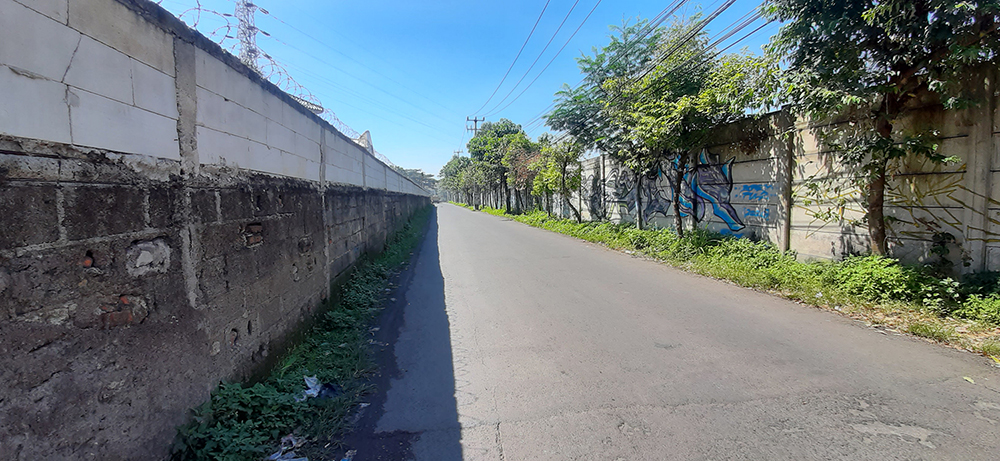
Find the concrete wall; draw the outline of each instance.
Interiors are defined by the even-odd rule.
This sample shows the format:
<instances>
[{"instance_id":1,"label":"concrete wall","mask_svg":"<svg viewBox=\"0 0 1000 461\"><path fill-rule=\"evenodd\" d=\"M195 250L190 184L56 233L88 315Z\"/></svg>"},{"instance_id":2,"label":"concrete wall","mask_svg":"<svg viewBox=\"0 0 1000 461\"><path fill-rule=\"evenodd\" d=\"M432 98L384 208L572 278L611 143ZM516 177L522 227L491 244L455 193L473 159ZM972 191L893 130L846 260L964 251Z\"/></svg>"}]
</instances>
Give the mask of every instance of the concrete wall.
<instances>
[{"instance_id":1,"label":"concrete wall","mask_svg":"<svg viewBox=\"0 0 1000 461\"><path fill-rule=\"evenodd\" d=\"M368 149L340 133L216 46L150 2L131 0L0 0L0 435L0 459L157 459L165 457L177 426L185 421L188 409L204 401L219 380L245 377L259 368L291 332L330 295L330 283L368 251L380 250L388 234L429 201L424 191L377 160Z\"/></svg>"},{"instance_id":2,"label":"concrete wall","mask_svg":"<svg viewBox=\"0 0 1000 461\"><path fill-rule=\"evenodd\" d=\"M860 192L845 179L845 167L836 162L836 154L820 140L820 134L836 128L837 123L794 120L785 113L775 113L758 122L743 122L719 129L712 137L717 140L688 165L682 187L682 214L689 225L692 214L699 216L699 226L726 234L765 240L798 252L802 259L835 259L869 250L866 225L858 220L864 216ZM956 164L936 164L925 159L911 158L891 163L885 210L889 218L890 252L910 264L927 261L931 240L936 233L949 233L956 238L948 257L961 272L1000 270L1000 211L996 140L1000 132L992 83L996 70L992 70L976 81L983 96L978 107L960 111L945 111L932 98L920 101L899 123L898 129L931 128L940 132L940 153L962 159ZM632 173L605 154L583 162L583 189L572 198L587 219L635 220L636 188ZM661 227L673 227L673 193L670 185L677 165L668 160L655 175L645 178L641 188L643 208L650 222ZM832 209L842 213L842 219L825 219L820 212ZM568 208L558 211L568 217Z\"/></svg>"}]
</instances>

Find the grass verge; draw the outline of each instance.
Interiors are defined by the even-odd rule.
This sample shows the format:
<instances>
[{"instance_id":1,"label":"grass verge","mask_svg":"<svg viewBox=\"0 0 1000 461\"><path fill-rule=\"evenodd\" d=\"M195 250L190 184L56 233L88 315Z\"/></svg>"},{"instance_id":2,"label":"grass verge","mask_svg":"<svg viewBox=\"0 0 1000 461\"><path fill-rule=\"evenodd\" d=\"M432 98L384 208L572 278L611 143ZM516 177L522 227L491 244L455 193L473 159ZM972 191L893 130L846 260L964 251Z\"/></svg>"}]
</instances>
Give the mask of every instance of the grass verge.
<instances>
[{"instance_id":1,"label":"grass verge","mask_svg":"<svg viewBox=\"0 0 1000 461\"><path fill-rule=\"evenodd\" d=\"M323 445L339 443L336 438L349 429L349 417L363 395L371 390L361 379L373 370L368 340L368 328L380 310L390 278L404 266L422 237L432 210L429 206L418 212L389 240L383 252L374 258L361 261L340 288L337 303L323 306L316 320L301 342L292 348L264 380L252 385L241 383L222 383L211 395L210 400L194 410L191 422L179 428L172 456L174 460L258 460L275 451L280 438L291 433L307 444L295 451L306 456ZM335 397L297 400L305 389L304 376L316 376L320 382L336 385Z\"/></svg>"},{"instance_id":2,"label":"grass verge","mask_svg":"<svg viewBox=\"0 0 1000 461\"><path fill-rule=\"evenodd\" d=\"M890 332L911 334L994 357L1000 366L1000 273L975 274L963 285L949 278L935 277L928 268L905 266L892 259L874 256L858 256L839 261L800 262L791 254L782 252L769 243L729 237L703 230L688 232L682 239L669 229L636 229L634 225L599 222L576 223L572 220L552 218L542 211L510 216L502 210L484 207L483 212L512 219L523 223L665 262L679 268L775 294L810 305L839 312Z\"/></svg>"}]
</instances>

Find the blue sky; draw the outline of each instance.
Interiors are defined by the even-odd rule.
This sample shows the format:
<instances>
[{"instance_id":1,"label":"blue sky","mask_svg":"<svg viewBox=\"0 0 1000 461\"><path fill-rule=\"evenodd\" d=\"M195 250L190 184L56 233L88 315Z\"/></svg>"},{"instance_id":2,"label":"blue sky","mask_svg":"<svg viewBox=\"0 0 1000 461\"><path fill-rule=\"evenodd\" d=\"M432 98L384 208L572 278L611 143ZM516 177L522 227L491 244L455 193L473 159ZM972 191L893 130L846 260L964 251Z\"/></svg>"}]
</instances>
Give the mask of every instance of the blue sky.
<instances>
[{"instance_id":1,"label":"blue sky","mask_svg":"<svg viewBox=\"0 0 1000 461\"><path fill-rule=\"evenodd\" d=\"M375 148L395 164L436 174L458 149L463 151L471 133L466 130L466 116L485 115L491 122L505 117L524 126L533 138L547 130L541 123L526 125L549 107L562 83L577 84L581 77L574 59L607 42L608 26L636 16L654 17L671 2L641 0L550 0L536 29L497 95L478 113L506 72L546 3L545 0L517 0L498 2L443 0L426 1L373 0L255 0L267 13L256 13L256 26L271 36L257 35L258 46L284 66L290 76L350 127L359 132L371 131ZM755 8L758 2L739 0L707 27L711 37ZM194 0L162 0L161 6L184 19L189 25L195 23ZM756 53L778 26L771 24L738 45ZM699 3L690 0L677 14L685 15L716 10L724 1L709 0ZM197 28L207 35L226 23L223 19L203 11ZM231 14L236 6L233 0L201 0L202 9ZM565 17L565 23L533 68L505 102L498 106L550 40ZM565 48L529 88L529 84L565 43ZM733 38L741 37L763 23L759 21ZM593 13L570 41L570 37L593 9ZM221 30L212 38L221 39L225 31ZM235 45L233 39L223 45Z\"/></svg>"}]
</instances>

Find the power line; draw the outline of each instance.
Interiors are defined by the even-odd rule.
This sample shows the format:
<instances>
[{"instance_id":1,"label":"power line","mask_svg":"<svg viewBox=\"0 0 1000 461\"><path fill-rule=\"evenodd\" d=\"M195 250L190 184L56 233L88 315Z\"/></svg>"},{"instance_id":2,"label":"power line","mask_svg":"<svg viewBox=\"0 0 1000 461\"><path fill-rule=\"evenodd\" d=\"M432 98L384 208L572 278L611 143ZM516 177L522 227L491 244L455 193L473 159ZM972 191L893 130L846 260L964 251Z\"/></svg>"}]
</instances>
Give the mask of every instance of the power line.
<instances>
[{"instance_id":1,"label":"power line","mask_svg":"<svg viewBox=\"0 0 1000 461\"><path fill-rule=\"evenodd\" d=\"M510 96L531 71L548 48L561 30L563 26L577 6L580 0L576 0L549 40L529 67L511 89L498 104L488 111L492 112Z\"/></svg>"},{"instance_id":2,"label":"power line","mask_svg":"<svg viewBox=\"0 0 1000 461\"><path fill-rule=\"evenodd\" d=\"M478 113L489 103L499 90L522 53L525 47L529 41L546 10L551 0L547 0L542 10L528 35L517 54L505 73L503 77L486 102L473 113Z\"/></svg>"},{"instance_id":3,"label":"power line","mask_svg":"<svg viewBox=\"0 0 1000 461\"><path fill-rule=\"evenodd\" d=\"M689 0L673 0L675 1L667 6L651 19L647 23L636 36L633 46L639 43L660 26L666 19L670 17ZM527 125L531 125L543 120L545 115L553 108L557 105L558 101L554 101L538 114L530 119ZM619 54L612 57L606 65L606 67L610 67L623 59L623 55ZM573 87L578 87L586 81L588 77L584 77ZM593 92L598 90L600 87L591 87L587 91Z\"/></svg>"},{"instance_id":4,"label":"power line","mask_svg":"<svg viewBox=\"0 0 1000 461\"><path fill-rule=\"evenodd\" d=\"M501 112L519 99L538 79L549 67L561 53L579 31L599 5L601 4L602 0L598 0L597 2L574 32L546 65L524 89L512 100L509 103L499 110L486 115L492 115Z\"/></svg>"},{"instance_id":5,"label":"power line","mask_svg":"<svg viewBox=\"0 0 1000 461\"><path fill-rule=\"evenodd\" d=\"M733 47L762 30L766 27L771 24L771 21L766 22L723 48L714 52L711 56L708 56L710 50L723 42L761 18L761 14L752 12L746 14L723 29L723 31L716 35L711 45L699 55L693 56L684 62L666 72L669 73L680 71L690 71L708 63L724 52ZM700 57L706 57L692 67L685 69L683 68ZM554 141L558 142L570 136L569 133L564 133ZM687 36L686 41L692 40L693 36ZM536 116L537 120L529 123L535 123L542 119ZM557 102L553 102L549 107L554 107ZM670 56L665 56L660 62L664 61ZM648 91L655 88L648 88L643 91ZM620 96L616 94L616 98Z\"/></svg>"},{"instance_id":6,"label":"power line","mask_svg":"<svg viewBox=\"0 0 1000 461\"><path fill-rule=\"evenodd\" d=\"M638 75L631 78L627 78L625 84L626 86L639 81L680 50L686 44L695 38L708 24L736 2L736 0L727 0L726 2L706 18L700 21L686 33L681 38L678 42L674 44L668 51L658 58ZM618 93L611 98L606 104L611 104L621 99L623 93ZM733 25L726 26L727 29Z\"/></svg>"},{"instance_id":7,"label":"power line","mask_svg":"<svg viewBox=\"0 0 1000 461\"><path fill-rule=\"evenodd\" d=\"M327 43L309 34L308 33L268 12L264 11L266 15L284 25L333 52L338 54L373 73L373 74L397 85L446 110L451 110L432 99L425 97L419 92L369 66L363 62L356 59L333 47ZM271 38L286 46L290 47L321 63L337 70L381 91L379 88L338 68L331 65L326 61L314 55L286 42L270 37ZM398 96L391 95L404 102L410 103ZM429 114L438 116L428 111L423 110Z\"/></svg>"},{"instance_id":8,"label":"power line","mask_svg":"<svg viewBox=\"0 0 1000 461\"><path fill-rule=\"evenodd\" d=\"M348 77L372 88L386 95L402 102L420 111L437 118L442 121L448 123L449 120L420 106L415 104L404 98L398 95L372 84L361 78L332 65L320 58L296 46L273 37L270 38L283 45L293 49L301 53L317 62L338 72Z\"/></svg>"}]
</instances>

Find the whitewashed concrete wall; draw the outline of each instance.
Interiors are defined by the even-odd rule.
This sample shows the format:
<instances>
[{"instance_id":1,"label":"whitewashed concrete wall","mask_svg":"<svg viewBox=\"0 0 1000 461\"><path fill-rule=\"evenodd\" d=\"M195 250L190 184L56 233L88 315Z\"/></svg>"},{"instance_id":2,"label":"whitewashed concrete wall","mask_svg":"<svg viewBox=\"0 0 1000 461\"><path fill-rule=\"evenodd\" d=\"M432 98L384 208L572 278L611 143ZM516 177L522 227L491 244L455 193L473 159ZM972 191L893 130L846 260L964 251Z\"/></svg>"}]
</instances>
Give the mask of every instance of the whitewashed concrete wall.
<instances>
[{"instance_id":1,"label":"whitewashed concrete wall","mask_svg":"<svg viewBox=\"0 0 1000 461\"><path fill-rule=\"evenodd\" d=\"M428 193L374 157L372 153L251 72L236 59L204 37L188 28L153 3L141 0L0 0L0 134L67 144L184 163L194 166L224 166L325 183L343 184L421 195ZM184 149L185 116L192 120L191 148ZM178 49L194 45L193 63Z\"/></svg>"}]
</instances>

